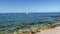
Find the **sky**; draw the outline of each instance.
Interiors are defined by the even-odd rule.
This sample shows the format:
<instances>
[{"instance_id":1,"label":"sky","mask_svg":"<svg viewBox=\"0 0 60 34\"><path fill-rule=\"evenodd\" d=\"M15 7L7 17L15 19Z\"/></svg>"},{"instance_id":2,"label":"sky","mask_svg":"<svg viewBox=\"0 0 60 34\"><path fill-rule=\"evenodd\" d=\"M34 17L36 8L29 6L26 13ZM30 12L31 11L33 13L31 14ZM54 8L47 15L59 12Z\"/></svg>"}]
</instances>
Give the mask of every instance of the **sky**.
<instances>
[{"instance_id":1,"label":"sky","mask_svg":"<svg viewBox=\"0 0 60 34\"><path fill-rule=\"evenodd\" d=\"M60 0L0 0L0 13L23 13L36 12L60 12Z\"/></svg>"}]
</instances>

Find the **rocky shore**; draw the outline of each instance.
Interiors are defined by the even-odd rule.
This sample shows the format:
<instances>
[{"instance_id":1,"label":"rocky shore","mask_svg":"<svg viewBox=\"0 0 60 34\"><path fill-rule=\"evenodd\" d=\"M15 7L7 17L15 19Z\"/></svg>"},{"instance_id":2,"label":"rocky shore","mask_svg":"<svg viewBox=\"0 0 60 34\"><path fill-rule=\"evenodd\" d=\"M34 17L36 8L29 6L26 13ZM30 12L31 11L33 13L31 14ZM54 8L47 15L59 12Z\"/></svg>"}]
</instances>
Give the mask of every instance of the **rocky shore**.
<instances>
[{"instance_id":1,"label":"rocky shore","mask_svg":"<svg viewBox=\"0 0 60 34\"><path fill-rule=\"evenodd\" d=\"M20 29L18 28L14 30L8 30L8 29L5 31L1 31L0 34L35 34L39 33L40 34L40 32L42 32L46 30L53 29L59 26L60 26L60 23L56 23L58 22L54 23L51 23L45 24L41 26L37 24L38 25L34 25L29 28L27 28L21 29L23 28ZM12 28L11 27L11 29L12 29Z\"/></svg>"},{"instance_id":2,"label":"rocky shore","mask_svg":"<svg viewBox=\"0 0 60 34\"><path fill-rule=\"evenodd\" d=\"M35 34L39 32L41 32L45 30L54 28L60 26L60 23L54 23L52 24L46 24L41 28L37 27L39 28L33 28L22 30L14 31L14 33L12 34Z\"/></svg>"}]
</instances>

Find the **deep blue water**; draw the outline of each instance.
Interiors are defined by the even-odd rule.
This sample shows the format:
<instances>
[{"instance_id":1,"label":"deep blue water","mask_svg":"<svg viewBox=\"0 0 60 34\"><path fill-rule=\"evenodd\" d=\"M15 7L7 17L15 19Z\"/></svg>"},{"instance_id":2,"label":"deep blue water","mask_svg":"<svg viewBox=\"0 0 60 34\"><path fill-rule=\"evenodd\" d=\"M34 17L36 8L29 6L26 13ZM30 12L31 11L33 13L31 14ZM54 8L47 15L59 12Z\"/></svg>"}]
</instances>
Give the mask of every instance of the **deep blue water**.
<instances>
[{"instance_id":1,"label":"deep blue water","mask_svg":"<svg viewBox=\"0 0 60 34\"><path fill-rule=\"evenodd\" d=\"M60 13L28 13L30 14L22 13L0 13L0 28L3 28L8 26L9 27L17 26L21 26L22 23L35 23L41 24L37 22L40 22L46 21L47 24L47 21L51 22L49 21L54 22L60 22ZM44 23L45 23L46 22L44 22ZM24 25L25 24L23 24L23 25Z\"/></svg>"}]
</instances>

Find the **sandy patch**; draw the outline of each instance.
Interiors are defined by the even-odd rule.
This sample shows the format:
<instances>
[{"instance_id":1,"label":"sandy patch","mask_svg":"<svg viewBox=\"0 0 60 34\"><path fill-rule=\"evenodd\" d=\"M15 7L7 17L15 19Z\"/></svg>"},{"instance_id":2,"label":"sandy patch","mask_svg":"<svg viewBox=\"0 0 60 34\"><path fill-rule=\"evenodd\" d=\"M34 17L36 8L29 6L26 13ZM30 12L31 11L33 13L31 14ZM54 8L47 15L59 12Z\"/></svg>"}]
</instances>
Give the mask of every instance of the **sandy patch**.
<instances>
[{"instance_id":1,"label":"sandy patch","mask_svg":"<svg viewBox=\"0 0 60 34\"><path fill-rule=\"evenodd\" d=\"M47 29L38 33L35 34L60 34L60 26L55 28L49 29Z\"/></svg>"}]
</instances>

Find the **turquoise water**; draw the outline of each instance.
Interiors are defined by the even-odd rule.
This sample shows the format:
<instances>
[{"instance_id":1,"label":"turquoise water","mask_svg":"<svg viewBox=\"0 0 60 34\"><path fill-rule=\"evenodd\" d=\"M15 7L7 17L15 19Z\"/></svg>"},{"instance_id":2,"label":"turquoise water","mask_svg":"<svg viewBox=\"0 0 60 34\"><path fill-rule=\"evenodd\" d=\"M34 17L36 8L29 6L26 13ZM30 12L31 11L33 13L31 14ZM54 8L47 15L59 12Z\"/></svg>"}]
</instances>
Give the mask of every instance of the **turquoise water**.
<instances>
[{"instance_id":1,"label":"turquoise water","mask_svg":"<svg viewBox=\"0 0 60 34\"><path fill-rule=\"evenodd\" d=\"M15 31L17 27L17 29L24 28L29 28L33 25L37 25L38 26L42 24L49 23L60 22L60 13L28 13L30 14L22 13L0 13L0 31L3 31L11 29L11 30L15 29Z\"/></svg>"}]
</instances>

